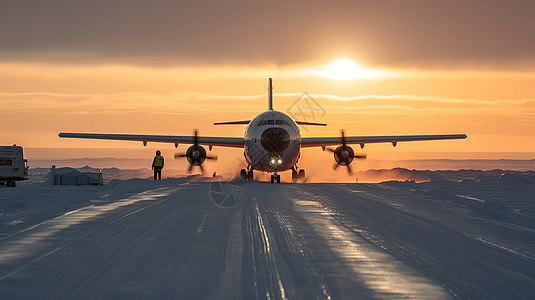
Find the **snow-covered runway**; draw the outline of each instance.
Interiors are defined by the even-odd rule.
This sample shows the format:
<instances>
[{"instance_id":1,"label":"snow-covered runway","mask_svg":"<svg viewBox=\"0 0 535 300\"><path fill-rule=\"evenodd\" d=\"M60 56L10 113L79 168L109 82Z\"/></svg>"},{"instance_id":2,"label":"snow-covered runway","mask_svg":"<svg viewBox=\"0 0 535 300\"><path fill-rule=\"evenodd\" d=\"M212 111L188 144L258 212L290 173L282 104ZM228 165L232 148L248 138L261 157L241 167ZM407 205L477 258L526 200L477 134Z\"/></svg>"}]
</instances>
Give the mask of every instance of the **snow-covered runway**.
<instances>
[{"instance_id":1,"label":"snow-covered runway","mask_svg":"<svg viewBox=\"0 0 535 300\"><path fill-rule=\"evenodd\" d=\"M518 194L510 196L502 189L479 185L394 183L386 184L327 184L211 183L169 179L155 183L145 180L117 182L109 186L90 188L74 187L66 189L34 185L46 189L51 200L55 195L50 189L57 188L59 193L85 193L89 204L52 217L32 218L20 212L35 206L34 202L3 208L2 215L19 213L19 221L2 224L0 239L0 299L83 299L102 298L203 299L447 299L451 298L512 299L533 299L535 295L535 206L525 200L532 187L510 188ZM0 201L16 196L24 198L24 191L4 190L0 194Z\"/></svg>"}]
</instances>

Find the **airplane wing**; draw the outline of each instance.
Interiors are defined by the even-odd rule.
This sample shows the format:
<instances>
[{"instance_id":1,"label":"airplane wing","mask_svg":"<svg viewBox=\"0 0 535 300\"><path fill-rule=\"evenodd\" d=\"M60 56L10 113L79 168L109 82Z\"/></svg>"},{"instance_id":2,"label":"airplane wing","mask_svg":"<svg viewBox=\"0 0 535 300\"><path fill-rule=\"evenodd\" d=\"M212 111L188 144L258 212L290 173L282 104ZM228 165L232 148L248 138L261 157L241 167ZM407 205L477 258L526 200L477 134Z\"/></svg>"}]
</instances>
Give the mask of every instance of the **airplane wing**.
<instances>
[{"instance_id":1,"label":"airplane wing","mask_svg":"<svg viewBox=\"0 0 535 300\"><path fill-rule=\"evenodd\" d=\"M323 123L308 122L304 121L296 121L295 120L296 124L301 125L305 125L322 126L327 126L327 124Z\"/></svg>"},{"instance_id":2,"label":"airplane wing","mask_svg":"<svg viewBox=\"0 0 535 300\"><path fill-rule=\"evenodd\" d=\"M252 121L250 120L245 120L241 121L237 121L223 122L218 122L212 124L214 125L246 125L250 123Z\"/></svg>"},{"instance_id":3,"label":"airplane wing","mask_svg":"<svg viewBox=\"0 0 535 300\"><path fill-rule=\"evenodd\" d=\"M149 142L175 143L175 147L177 147L179 143L193 144L195 137L193 136L175 136L153 135L143 135L121 134L104 134L82 133L59 133L59 138L71 138L94 139L114 140L137 141L141 141L145 145ZM198 136L198 143L202 145L215 146L239 148L244 148L244 138L224 137L210 137Z\"/></svg>"},{"instance_id":4,"label":"airplane wing","mask_svg":"<svg viewBox=\"0 0 535 300\"><path fill-rule=\"evenodd\" d=\"M453 134L449 135L416 135L394 136L349 136L345 137L345 144L359 144L363 148L365 144L372 143L392 143L395 147L398 142L420 141L435 140L458 139L464 139L468 137L464 134ZM312 147L319 146L323 147L327 146L342 145L342 137L315 137L313 138L301 138L301 147Z\"/></svg>"}]
</instances>

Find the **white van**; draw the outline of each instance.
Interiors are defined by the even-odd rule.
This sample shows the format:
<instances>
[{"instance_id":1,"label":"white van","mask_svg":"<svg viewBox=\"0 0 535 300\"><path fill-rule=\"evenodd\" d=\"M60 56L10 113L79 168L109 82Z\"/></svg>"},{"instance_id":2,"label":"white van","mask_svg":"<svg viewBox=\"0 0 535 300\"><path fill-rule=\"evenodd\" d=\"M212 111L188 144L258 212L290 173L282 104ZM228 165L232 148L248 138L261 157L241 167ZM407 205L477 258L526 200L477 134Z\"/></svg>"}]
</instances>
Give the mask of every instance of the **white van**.
<instances>
[{"instance_id":1,"label":"white van","mask_svg":"<svg viewBox=\"0 0 535 300\"><path fill-rule=\"evenodd\" d=\"M12 146L0 146L0 185L6 184L4 185L11 187L16 187L15 181L27 180L28 172L29 165L28 160L24 159L23 154L23 147L14 145Z\"/></svg>"}]
</instances>

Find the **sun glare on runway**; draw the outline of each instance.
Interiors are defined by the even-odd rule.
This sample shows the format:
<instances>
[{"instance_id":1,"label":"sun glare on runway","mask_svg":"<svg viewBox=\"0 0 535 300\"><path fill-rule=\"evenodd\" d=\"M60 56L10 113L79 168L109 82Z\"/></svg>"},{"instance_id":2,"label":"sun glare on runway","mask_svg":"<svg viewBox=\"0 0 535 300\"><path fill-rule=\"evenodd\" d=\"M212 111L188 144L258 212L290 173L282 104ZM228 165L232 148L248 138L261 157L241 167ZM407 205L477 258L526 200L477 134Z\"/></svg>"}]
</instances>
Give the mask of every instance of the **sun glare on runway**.
<instances>
[{"instance_id":1,"label":"sun glare on runway","mask_svg":"<svg viewBox=\"0 0 535 300\"><path fill-rule=\"evenodd\" d=\"M343 80L347 80L367 78L371 78L373 75L372 71L362 69L359 65L352 61L348 59L338 59L329 65L325 70L321 71L313 72L313 74L329 78Z\"/></svg>"}]
</instances>

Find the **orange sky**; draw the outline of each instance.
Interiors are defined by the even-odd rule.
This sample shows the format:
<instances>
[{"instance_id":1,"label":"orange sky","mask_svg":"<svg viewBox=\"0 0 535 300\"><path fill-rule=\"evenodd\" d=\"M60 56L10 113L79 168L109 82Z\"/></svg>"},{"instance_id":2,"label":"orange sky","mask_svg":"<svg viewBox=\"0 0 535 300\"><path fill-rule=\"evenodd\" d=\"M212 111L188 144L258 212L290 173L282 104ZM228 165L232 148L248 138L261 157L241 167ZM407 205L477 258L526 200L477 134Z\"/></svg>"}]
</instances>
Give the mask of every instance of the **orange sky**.
<instances>
[{"instance_id":1,"label":"orange sky","mask_svg":"<svg viewBox=\"0 0 535 300\"><path fill-rule=\"evenodd\" d=\"M226 11L216 15L212 6L157 3L147 11L144 2L133 1L128 11L121 10L121 3L108 7L105 1L96 1L83 9L63 2L47 7L45 11L14 3L0 5L0 18L4 24L0 30L0 38L6 46L0 50L0 144L7 145L15 143L28 147L142 147L134 142L89 141L57 138L59 132L87 132L186 135L197 127L202 135L221 136L243 136L244 126L213 126L211 122L250 119L267 108L267 77L274 77L275 109L293 114L296 118L303 119L292 105L305 90L325 112L306 118L319 122L327 122L329 126L302 129L302 136L336 136L343 127L349 135L439 134L467 133L468 140L412 143L400 143L395 151L468 152L535 152L535 72L533 55L535 48L526 36L533 31L532 21L525 11L530 2L520 1L505 14L498 14L505 2L490 1L488 6L478 10L474 6L454 7L444 3L435 8L418 1L400 1L406 5L398 10L379 0L353 7L326 8L318 1L302 9L297 5L278 2L272 8L253 3L240 12L229 8L217 7ZM376 75L368 79L338 80L312 75L311 71L322 70L338 58L351 59L367 70L373 70ZM366 151L394 151L389 145L367 145ZM184 11L198 14L199 18L186 18ZM295 13L306 12L301 21L296 22ZM357 21L352 19L347 10L361 16ZM497 29L494 23L497 15L503 22ZM265 14L278 17L276 24L269 18ZM177 5L171 13L166 5ZM421 3L416 10L408 6Z\"/></svg>"},{"instance_id":2,"label":"orange sky","mask_svg":"<svg viewBox=\"0 0 535 300\"><path fill-rule=\"evenodd\" d=\"M175 69L141 68L110 65L90 66L26 64L4 64L0 69L1 88L0 99L3 107L1 139L6 144L16 143L31 147L133 147L130 142L61 140L57 136L58 131L188 135L196 127L205 135L243 136L243 126L211 126L212 122L219 121L249 119L266 109L267 76L274 76L275 98L275 109L292 114L296 118L326 122L328 127L303 128L303 136L338 135L341 128L354 135L434 134L451 133L467 133L470 139L462 141L432 142L402 144L401 149L416 151L505 152L530 152L534 150L535 116L535 97L532 87L535 77L535 73L517 73L450 71L384 71L377 78L340 81L306 74L307 67L242 69L230 66ZM314 115L303 116L292 105L305 90L323 110ZM369 145L382 150L385 146Z\"/></svg>"}]
</instances>

